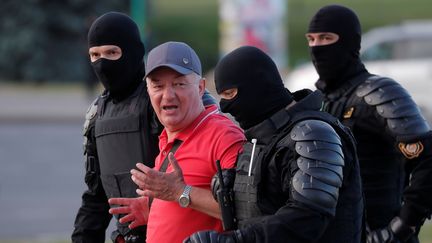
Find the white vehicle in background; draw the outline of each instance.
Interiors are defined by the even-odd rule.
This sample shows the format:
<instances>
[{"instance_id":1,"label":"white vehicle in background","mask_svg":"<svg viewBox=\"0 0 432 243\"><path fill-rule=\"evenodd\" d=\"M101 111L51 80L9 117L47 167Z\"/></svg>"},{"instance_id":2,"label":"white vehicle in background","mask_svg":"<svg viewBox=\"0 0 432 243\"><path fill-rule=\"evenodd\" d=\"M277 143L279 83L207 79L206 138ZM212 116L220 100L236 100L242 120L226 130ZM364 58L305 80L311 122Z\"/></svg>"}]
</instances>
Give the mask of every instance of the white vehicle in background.
<instances>
[{"instance_id":1,"label":"white vehicle in background","mask_svg":"<svg viewBox=\"0 0 432 243\"><path fill-rule=\"evenodd\" d=\"M392 78L398 82L408 91L419 106L431 126L432 124L432 20L430 21L407 21L399 25L380 27L372 30L363 35L362 40L362 47L360 51L361 57L367 69L371 73ZM312 63L302 65L291 71L285 81L285 85L289 90L294 91L304 88L316 89L314 83L319 79Z\"/></svg>"}]
</instances>

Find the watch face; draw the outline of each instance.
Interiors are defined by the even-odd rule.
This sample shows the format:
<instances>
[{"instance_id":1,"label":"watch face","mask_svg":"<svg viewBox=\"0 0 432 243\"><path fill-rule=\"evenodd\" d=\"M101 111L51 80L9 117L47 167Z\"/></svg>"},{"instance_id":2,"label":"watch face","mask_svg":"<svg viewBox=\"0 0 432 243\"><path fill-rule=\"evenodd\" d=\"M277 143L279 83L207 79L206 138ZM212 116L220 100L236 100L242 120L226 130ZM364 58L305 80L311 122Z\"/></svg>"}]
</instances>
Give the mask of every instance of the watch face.
<instances>
[{"instance_id":1,"label":"watch face","mask_svg":"<svg viewBox=\"0 0 432 243\"><path fill-rule=\"evenodd\" d=\"M190 195L191 189L192 187L190 185L186 185L184 189L183 194L179 197L178 201L180 206L185 208L189 206L190 202L189 193Z\"/></svg>"},{"instance_id":2,"label":"watch face","mask_svg":"<svg viewBox=\"0 0 432 243\"><path fill-rule=\"evenodd\" d=\"M190 201L188 197L184 196L181 196L179 199L179 203L181 207L186 207L188 206Z\"/></svg>"}]
</instances>

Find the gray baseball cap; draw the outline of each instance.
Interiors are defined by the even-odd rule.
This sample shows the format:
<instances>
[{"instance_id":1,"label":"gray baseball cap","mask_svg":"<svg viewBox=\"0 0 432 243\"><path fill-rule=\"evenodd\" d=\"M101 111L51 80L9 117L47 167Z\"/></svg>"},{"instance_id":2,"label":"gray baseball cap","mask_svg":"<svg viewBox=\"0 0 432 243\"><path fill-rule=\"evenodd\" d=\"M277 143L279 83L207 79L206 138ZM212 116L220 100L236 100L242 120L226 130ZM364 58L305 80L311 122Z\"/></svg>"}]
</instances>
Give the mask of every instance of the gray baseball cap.
<instances>
[{"instance_id":1,"label":"gray baseball cap","mask_svg":"<svg viewBox=\"0 0 432 243\"><path fill-rule=\"evenodd\" d=\"M146 73L145 78L149 74L156 69L160 67L168 67L184 75L189 74L193 72L201 76L202 74L201 63L199 58L193 49L188 45L182 42L166 42L154 48L149 52L146 64Z\"/></svg>"}]
</instances>

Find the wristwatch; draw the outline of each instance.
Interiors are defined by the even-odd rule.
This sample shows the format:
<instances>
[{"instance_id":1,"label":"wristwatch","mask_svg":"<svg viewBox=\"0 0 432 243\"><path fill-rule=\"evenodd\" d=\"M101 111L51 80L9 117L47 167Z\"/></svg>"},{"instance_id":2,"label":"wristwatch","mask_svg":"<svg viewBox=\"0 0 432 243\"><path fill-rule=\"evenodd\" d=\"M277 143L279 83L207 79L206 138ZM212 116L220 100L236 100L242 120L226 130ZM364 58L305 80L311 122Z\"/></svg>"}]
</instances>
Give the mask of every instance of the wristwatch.
<instances>
[{"instance_id":1,"label":"wristwatch","mask_svg":"<svg viewBox=\"0 0 432 243\"><path fill-rule=\"evenodd\" d=\"M182 194L179 198L178 200L180 207L185 208L189 206L190 202L190 192L192 187L190 185L186 185Z\"/></svg>"}]
</instances>

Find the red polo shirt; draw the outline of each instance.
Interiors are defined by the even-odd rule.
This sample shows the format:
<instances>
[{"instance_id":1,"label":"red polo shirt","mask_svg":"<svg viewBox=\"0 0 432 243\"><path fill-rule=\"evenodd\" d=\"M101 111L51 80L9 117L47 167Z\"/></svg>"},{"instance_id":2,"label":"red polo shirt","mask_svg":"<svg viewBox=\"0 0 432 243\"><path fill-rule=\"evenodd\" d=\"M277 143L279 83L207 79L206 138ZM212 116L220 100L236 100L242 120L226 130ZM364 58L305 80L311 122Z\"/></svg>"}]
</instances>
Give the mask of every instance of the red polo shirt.
<instances>
[{"instance_id":1,"label":"red polo shirt","mask_svg":"<svg viewBox=\"0 0 432 243\"><path fill-rule=\"evenodd\" d=\"M240 151L245 140L242 130L236 126L233 122L219 112L216 105L210 106L196 118L192 124L176 135L172 141L168 141L167 135L165 129L159 137L159 143L160 153L156 159L155 168L159 169L163 161L167 155L173 144L174 139L178 139L183 141L175 154L176 159L183 172L185 183L192 186L204 188L210 190L210 181L217 171L215 161L220 160L222 168L233 168L238 152ZM184 239L197 231L204 230L213 230L222 231L221 221L204 213L188 208L181 208L176 200L171 202L155 199L151 206L148 222L147 237L147 243L175 243L182 242ZM171 172L172 168L169 164L166 172Z\"/></svg>"}]
</instances>

